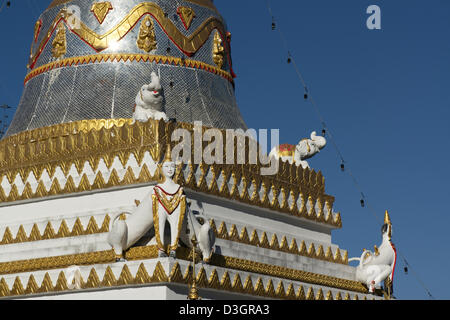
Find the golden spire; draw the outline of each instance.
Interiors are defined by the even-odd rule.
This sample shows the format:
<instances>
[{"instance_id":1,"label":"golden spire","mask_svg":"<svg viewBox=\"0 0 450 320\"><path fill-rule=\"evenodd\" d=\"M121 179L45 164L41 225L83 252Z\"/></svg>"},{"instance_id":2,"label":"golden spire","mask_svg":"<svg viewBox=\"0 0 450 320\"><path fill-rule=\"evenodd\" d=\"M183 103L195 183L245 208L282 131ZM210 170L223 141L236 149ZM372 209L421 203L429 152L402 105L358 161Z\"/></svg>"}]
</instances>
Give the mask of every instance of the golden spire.
<instances>
[{"instance_id":1,"label":"golden spire","mask_svg":"<svg viewBox=\"0 0 450 320\"><path fill-rule=\"evenodd\" d=\"M390 225L391 225L391 222L390 217L388 211L389 210L386 210L384 219L384 223Z\"/></svg>"},{"instance_id":2,"label":"golden spire","mask_svg":"<svg viewBox=\"0 0 450 320\"><path fill-rule=\"evenodd\" d=\"M389 226L389 230L388 234L390 240L391 239L392 231L392 225L388 211L389 210L386 210L384 219L384 223L388 225Z\"/></svg>"},{"instance_id":3,"label":"golden spire","mask_svg":"<svg viewBox=\"0 0 450 320\"><path fill-rule=\"evenodd\" d=\"M172 162L173 160L172 161L172 156L171 152L172 154L170 143L168 143L167 146L165 156L162 162L163 163L168 162Z\"/></svg>"}]
</instances>

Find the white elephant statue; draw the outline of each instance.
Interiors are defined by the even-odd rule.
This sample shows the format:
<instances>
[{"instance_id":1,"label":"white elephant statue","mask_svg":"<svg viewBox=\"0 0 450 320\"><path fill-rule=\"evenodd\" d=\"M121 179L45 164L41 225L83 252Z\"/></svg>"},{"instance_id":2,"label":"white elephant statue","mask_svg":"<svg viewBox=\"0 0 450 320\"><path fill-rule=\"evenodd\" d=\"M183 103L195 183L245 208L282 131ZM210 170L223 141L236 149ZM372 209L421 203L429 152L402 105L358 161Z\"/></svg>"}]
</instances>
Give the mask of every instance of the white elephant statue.
<instances>
[{"instance_id":1,"label":"white elephant statue","mask_svg":"<svg viewBox=\"0 0 450 320\"><path fill-rule=\"evenodd\" d=\"M376 245L373 253L368 250L364 250L360 258L353 258L349 259L349 262L355 260L360 262L356 269L356 279L364 284L369 288L369 292L373 293L377 285L389 278L389 282L392 286L396 259L396 250L391 241L391 237L392 227L389 216L386 210L385 218L385 222L382 227L382 242L378 249Z\"/></svg>"},{"instance_id":2,"label":"white elephant statue","mask_svg":"<svg viewBox=\"0 0 450 320\"><path fill-rule=\"evenodd\" d=\"M284 144L276 147L272 149L269 155L270 157L274 157L283 161L287 161L292 164L294 162L297 166L301 165L303 169L309 168L309 164L305 160L310 158L319 153L321 149L325 147L327 142L325 138L317 135L315 131L312 131L310 139L302 139L296 146L288 144Z\"/></svg>"},{"instance_id":3,"label":"white elephant statue","mask_svg":"<svg viewBox=\"0 0 450 320\"><path fill-rule=\"evenodd\" d=\"M160 120L162 119L167 122L169 119L164 111L163 104L162 87L159 78L155 72L151 72L151 80L150 84L142 86L137 95L135 101L135 107L133 115L133 121L145 122L149 119Z\"/></svg>"},{"instance_id":4,"label":"white elephant statue","mask_svg":"<svg viewBox=\"0 0 450 320\"><path fill-rule=\"evenodd\" d=\"M191 240L195 232L196 238L198 242L199 250L201 251L204 262L209 263L212 255L214 251L215 243L215 235L208 220L205 216L200 214L196 215L188 208L186 213L186 217L185 221L188 223L183 224L182 231L180 236L180 240L186 245L190 248L193 246ZM199 223L202 219L203 224Z\"/></svg>"}]
</instances>

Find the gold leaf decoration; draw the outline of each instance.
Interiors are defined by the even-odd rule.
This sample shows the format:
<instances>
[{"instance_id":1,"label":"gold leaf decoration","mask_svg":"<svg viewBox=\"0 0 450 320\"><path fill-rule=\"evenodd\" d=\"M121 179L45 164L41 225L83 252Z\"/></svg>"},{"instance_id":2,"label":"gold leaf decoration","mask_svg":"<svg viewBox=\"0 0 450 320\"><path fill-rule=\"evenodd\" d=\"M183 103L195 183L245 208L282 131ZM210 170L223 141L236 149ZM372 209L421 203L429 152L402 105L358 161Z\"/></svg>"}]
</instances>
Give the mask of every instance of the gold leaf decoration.
<instances>
[{"instance_id":1,"label":"gold leaf decoration","mask_svg":"<svg viewBox=\"0 0 450 320\"><path fill-rule=\"evenodd\" d=\"M61 271L58 276L58 277L54 290L59 292L68 290L68 285L67 280L63 271Z\"/></svg>"},{"instance_id":2,"label":"gold leaf decoration","mask_svg":"<svg viewBox=\"0 0 450 320\"><path fill-rule=\"evenodd\" d=\"M117 281L112 270L110 266L108 266L105 271L103 279L101 283L101 286L106 287L111 287L117 284Z\"/></svg>"},{"instance_id":3,"label":"gold leaf decoration","mask_svg":"<svg viewBox=\"0 0 450 320\"><path fill-rule=\"evenodd\" d=\"M92 4L91 10L98 21L101 25L103 23L105 19L108 14L113 8L111 3L109 2L97 2Z\"/></svg>"},{"instance_id":4,"label":"gold leaf decoration","mask_svg":"<svg viewBox=\"0 0 450 320\"><path fill-rule=\"evenodd\" d=\"M22 295L26 292L25 291L23 287L22 283L19 277L16 277L12 288L11 293L13 295Z\"/></svg>"},{"instance_id":5,"label":"gold leaf decoration","mask_svg":"<svg viewBox=\"0 0 450 320\"><path fill-rule=\"evenodd\" d=\"M25 290L25 294L34 294L38 292L39 288L36 282L35 277L31 274L28 280L27 286Z\"/></svg>"},{"instance_id":6,"label":"gold leaf decoration","mask_svg":"<svg viewBox=\"0 0 450 320\"><path fill-rule=\"evenodd\" d=\"M142 22L139 31L137 43L138 48L147 52L157 49L156 35L155 34L154 23L150 16L151 15L147 15Z\"/></svg>"},{"instance_id":7,"label":"gold leaf decoration","mask_svg":"<svg viewBox=\"0 0 450 320\"><path fill-rule=\"evenodd\" d=\"M54 39L52 43L52 56L58 59L59 58L66 54L67 47L66 40L66 33L64 23L60 22L57 27L56 32Z\"/></svg>"},{"instance_id":8,"label":"gold leaf decoration","mask_svg":"<svg viewBox=\"0 0 450 320\"><path fill-rule=\"evenodd\" d=\"M213 53L212 51L213 56L213 60L219 69L222 69L224 62L225 50L223 46L223 42L220 34L217 30L214 34L213 47Z\"/></svg>"},{"instance_id":9,"label":"gold leaf decoration","mask_svg":"<svg viewBox=\"0 0 450 320\"><path fill-rule=\"evenodd\" d=\"M193 20L196 16L195 11L191 8L182 6L177 9L177 12L181 18L183 24L187 31L189 29L191 25Z\"/></svg>"}]
</instances>

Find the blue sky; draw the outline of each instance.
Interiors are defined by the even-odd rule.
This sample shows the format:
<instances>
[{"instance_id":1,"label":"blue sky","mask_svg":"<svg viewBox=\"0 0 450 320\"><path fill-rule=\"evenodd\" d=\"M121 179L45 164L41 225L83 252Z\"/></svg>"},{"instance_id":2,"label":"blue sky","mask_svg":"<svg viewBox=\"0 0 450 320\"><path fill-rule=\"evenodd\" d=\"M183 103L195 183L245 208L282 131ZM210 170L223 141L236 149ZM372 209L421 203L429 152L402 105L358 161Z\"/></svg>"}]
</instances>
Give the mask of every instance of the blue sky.
<instances>
[{"instance_id":1,"label":"blue sky","mask_svg":"<svg viewBox=\"0 0 450 320\"><path fill-rule=\"evenodd\" d=\"M289 49L305 79L309 89L345 160L359 184L372 211L360 206L360 193L348 173L340 171L340 159L331 141L319 155L309 161L311 166L323 173L326 179L326 192L336 197L334 209L341 212L344 228L333 232L333 242L348 250L350 257L360 256L362 248L371 249L381 241L380 229L385 209L389 210L393 225L393 241L400 253L410 263L409 272L405 275L403 258L398 258L394 282L396 297L400 299L430 299L421 283L426 286L436 299L450 299L448 291L450 261L448 228L450 221L448 205L450 172L448 140L450 136L450 40L450 2L446 0L412 0L380 1L350 0L337 1L327 0L279 0L270 2L276 22L289 44ZM250 128L280 128L281 142L294 144L314 130L321 133L322 125L313 107L303 99L304 90L291 64L287 63L287 54L278 32L271 30L271 20L265 0L216 0L215 4L226 20L231 31L234 68L236 75L236 96L243 116ZM0 104L17 105L21 95L34 24L49 2L41 0L12 0L12 7L0 12L0 33L2 44L0 67ZM381 30L368 30L366 26L366 8L373 3L381 8Z\"/></svg>"}]
</instances>

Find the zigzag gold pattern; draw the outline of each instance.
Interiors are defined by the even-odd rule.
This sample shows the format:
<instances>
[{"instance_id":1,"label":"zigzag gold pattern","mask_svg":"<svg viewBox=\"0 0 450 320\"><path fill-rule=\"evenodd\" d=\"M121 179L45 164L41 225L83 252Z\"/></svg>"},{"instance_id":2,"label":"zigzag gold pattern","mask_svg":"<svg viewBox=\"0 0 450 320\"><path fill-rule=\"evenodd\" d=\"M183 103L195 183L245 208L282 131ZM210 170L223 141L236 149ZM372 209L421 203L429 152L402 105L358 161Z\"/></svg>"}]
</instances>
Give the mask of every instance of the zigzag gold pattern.
<instances>
[{"instance_id":1,"label":"zigzag gold pattern","mask_svg":"<svg viewBox=\"0 0 450 320\"><path fill-rule=\"evenodd\" d=\"M67 237L71 237L89 235L108 232L109 230L110 216L106 215L101 226L99 227L94 217L91 217L85 229L83 227L79 218L76 219L71 231L69 231L66 220L63 219L57 232L55 232L51 222L47 222L44 232L42 234L37 224L34 224L28 237L22 224L19 228L15 238L13 237L10 228L6 226L1 242L0 240L0 245L14 244L19 243L27 242L62 238Z\"/></svg>"},{"instance_id":2,"label":"zigzag gold pattern","mask_svg":"<svg viewBox=\"0 0 450 320\"><path fill-rule=\"evenodd\" d=\"M202 62L190 59L183 59L175 57L146 54L123 54L120 53L116 54L97 54L85 56L72 57L63 59L43 65L29 72L24 79L24 85L33 78L48 71L64 67L107 62L121 62L119 61L128 62L155 62L161 64L180 66L202 70L221 76L231 82L233 82L233 78L230 73L219 68Z\"/></svg>"},{"instance_id":3,"label":"zigzag gold pattern","mask_svg":"<svg viewBox=\"0 0 450 320\"><path fill-rule=\"evenodd\" d=\"M248 238L248 231L246 227L242 227L240 234L235 224L234 223L228 233L225 222L221 222L219 229L216 228L216 223L213 219L210 221L211 227L217 238L225 240L237 242L245 244L288 253L295 254L325 261L347 265L348 263L348 253L346 250L343 257L341 251L338 247L334 255L331 247L327 247L326 254L323 245L319 245L317 249L315 247L313 243L311 243L309 249L306 251L306 245L303 240L299 248L295 239L292 238L291 245L287 245L287 240L284 235L280 244L275 233L272 237L272 239L269 244L267 233L263 232L260 238L256 230L252 231L252 238Z\"/></svg>"},{"instance_id":4,"label":"zigzag gold pattern","mask_svg":"<svg viewBox=\"0 0 450 320\"><path fill-rule=\"evenodd\" d=\"M7 202L102 189L113 187L159 181L158 170L153 177L143 160L147 151L153 159L160 159L162 149L173 131L179 127L194 133L193 125L186 123L167 123L151 120L145 123L137 122L131 125L131 119L117 119L115 120L85 120L78 123L62 124L24 132L4 139L0 141L0 183L5 178L12 187L8 195L5 191L2 183L0 187L0 202ZM176 182L188 189L276 211L338 228L342 226L340 213L332 213L331 209L334 198L324 193L324 179L321 173L286 163L280 161L278 173L272 176L260 176L261 163L254 165L198 164L180 164L175 175ZM127 166L127 160L133 157L142 168L137 177L129 167L121 180L116 169L111 169L114 161L117 157L123 166ZM74 165L80 175L87 164L96 175L92 185L85 173L77 186L69 171ZM32 173L39 183L34 193L29 182L23 182L25 186L21 194L15 183L15 179L28 177ZM290 190L290 194L295 196L292 206L286 206L277 201L280 190ZM66 183L63 188L56 180L55 173L58 168L65 174ZM107 181L98 167L102 159L111 173ZM252 186L259 190L258 196L251 198L247 189ZM53 181L48 190L42 179L44 173ZM222 187L218 186L220 178L223 182ZM308 205L303 201L308 195ZM273 195L273 201L268 200ZM209 128L203 127L204 132Z\"/></svg>"},{"instance_id":5,"label":"zigzag gold pattern","mask_svg":"<svg viewBox=\"0 0 450 320\"><path fill-rule=\"evenodd\" d=\"M287 243L286 236L283 236L281 243L276 242L277 237L273 234L271 243L268 243L265 231L260 239L255 229L253 232L251 241L248 235L247 228L243 227L239 235L236 225L233 224L230 232L226 232L226 225L223 221L220 226L220 231L217 230L215 220L210 220L212 229L217 238L265 248L269 249L308 257L321 260L347 265L348 263L348 256L346 251L343 257L338 247L334 255L331 247L328 247L325 255L323 246L321 244L316 251L315 247L312 243L308 251L305 250L306 246L303 240L299 249L295 239L292 239L290 247ZM29 235L27 236L23 226L20 226L15 238L12 235L10 228L6 226L0 245L14 244L26 242L54 239L69 237L89 235L109 232L110 217L107 213L100 227L99 227L93 215L84 229L79 218L77 218L70 232L66 220L62 220L58 232L55 232L51 222L47 223L43 234L35 223ZM126 253L126 258L129 260L143 259L149 256L153 256L156 252L153 247L137 247L129 249Z\"/></svg>"},{"instance_id":6,"label":"zigzag gold pattern","mask_svg":"<svg viewBox=\"0 0 450 320\"><path fill-rule=\"evenodd\" d=\"M237 270L290 280L297 281L340 289L363 293L368 293L367 288L360 282L349 280L308 272L236 258L212 254L211 265L224 268ZM111 263L115 261L115 255L113 250L44 258L0 263L0 274L13 274L15 273L64 268L74 265L89 265L105 263ZM136 247L133 253L128 254L127 259L132 260L148 259L157 258L158 254L156 246ZM192 261L192 252L185 248L177 248L177 259ZM132 284L132 278L129 271L123 271L119 280L123 284ZM167 282L168 278L162 267L155 273L159 282ZM225 281L223 277L221 283L230 282L228 287L233 287L229 279ZM102 282L93 275L91 280L100 283ZM148 278L144 275L140 275L140 282ZM183 278L189 277L188 271ZM109 280L112 284L114 279L110 277ZM0 295L2 291L2 287L0 282Z\"/></svg>"},{"instance_id":7,"label":"zigzag gold pattern","mask_svg":"<svg viewBox=\"0 0 450 320\"><path fill-rule=\"evenodd\" d=\"M69 255L40 258L0 263L0 274L10 274L33 271L63 268L73 265L89 265L102 263L115 262L115 255L113 251L109 250L105 251Z\"/></svg>"},{"instance_id":8,"label":"zigzag gold pattern","mask_svg":"<svg viewBox=\"0 0 450 320\"><path fill-rule=\"evenodd\" d=\"M198 287L225 291L242 294L254 295L265 297L278 299L301 300L342 300L342 294L339 290L334 296L330 289L324 296L323 288L319 288L316 294L313 288L305 285L300 285L296 293L292 283L279 281L275 290L274 283L275 279L269 279L265 287L260 276L254 286L249 274L243 282L240 274L236 273L232 281L229 272L225 271L220 281L217 270L213 269L208 277L206 269L202 267L196 276L197 283ZM101 280L95 268L92 268L87 279L81 279L81 289L99 289L109 287L118 287L128 285L135 285L163 283L179 283L187 286L191 282L192 277L188 267L183 277L179 263L175 263L167 276L166 272L159 261L153 272L152 276L150 276L145 265L141 263L135 276L132 275L127 265L124 265L118 279L116 279L110 267L106 269ZM30 275L25 289L19 277L16 277L13 285L10 290L3 277L0 281L0 297L6 297L19 296L40 293L67 292L69 285L63 271L61 271L55 285L53 283L48 273L46 273L42 282L41 286L38 286L33 275ZM350 294L346 292L343 300L351 300ZM352 299L359 300L358 294L354 294ZM308 294L304 294L306 288ZM288 285L287 290L284 285Z\"/></svg>"},{"instance_id":9,"label":"zigzag gold pattern","mask_svg":"<svg viewBox=\"0 0 450 320\"><path fill-rule=\"evenodd\" d=\"M54 31L54 26L62 20L67 26L77 26L70 30L98 52L108 48L109 45L120 40L135 27L137 23L144 15L148 14L158 21L159 25L178 48L186 54L190 56L197 52L208 39L212 31L216 29L221 31L224 35L224 27L222 23L218 18L212 17L207 18L190 36L186 37L164 13L164 10L156 4L151 2L144 2L137 5L115 26L103 35L99 35L88 27L80 20L65 9L61 9L41 41L36 51L30 58L29 65L33 68L36 61L43 50ZM66 23L71 18L71 24Z\"/></svg>"}]
</instances>

